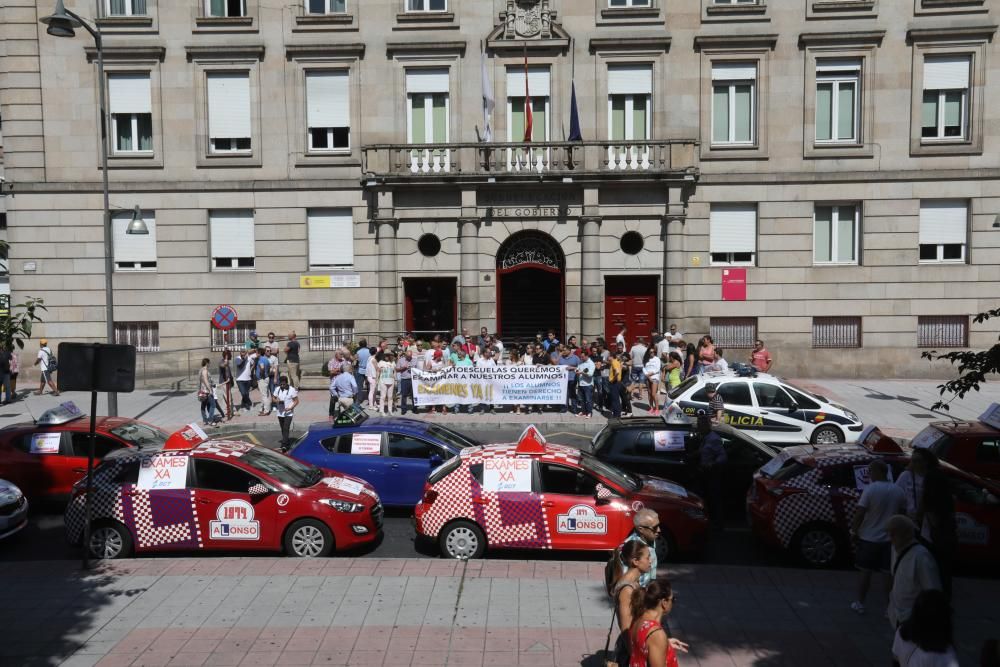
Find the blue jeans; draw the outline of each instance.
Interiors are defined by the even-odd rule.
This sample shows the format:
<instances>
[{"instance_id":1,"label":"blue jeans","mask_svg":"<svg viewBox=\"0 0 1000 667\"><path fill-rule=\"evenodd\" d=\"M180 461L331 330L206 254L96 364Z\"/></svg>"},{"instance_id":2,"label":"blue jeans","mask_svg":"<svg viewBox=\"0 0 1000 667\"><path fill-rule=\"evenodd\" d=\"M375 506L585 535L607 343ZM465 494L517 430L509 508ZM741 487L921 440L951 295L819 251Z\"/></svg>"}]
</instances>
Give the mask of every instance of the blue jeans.
<instances>
[{"instance_id":1,"label":"blue jeans","mask_svg":"<svg viewBox=\"0 0 1000 667\"><path fill-rule=\"evenodd\" d=\"M574 413L578 412L577 381L574 377L568 381L567 393L568 399L569 410ZM566 408L564 405L562 412L566 412Z\"/></svg>"},{"instance_id":2,"label":"blue jeans","mask_svg":"<svg viewBox=\"0 0 1000 667\"><path fill-rule=\"evenodd\" d=\"M240 407L244 409L251 409L253 405L250 396L250 381L248 380L240 381L242 380L237 380L236 382L242 398Z\"/></svg>"},{"instance_id":3,"label":"blue jeans","mask_svg":"<svg viewBox=\"0 0 1000 667\"><path fill-rule=\"evenodd\" d=\"M201 402L201 412L204 423L209 424L215 421L216 401L213 395L209 395L206 399Z\"/></svg>"},{"instance_id":4,"label":"blue jeans","mask_svg":"<svg viewBox=\"0 0 1000 667\"><path fill-rule=\"evenodd\" d=\"M11 386L11 375L8 373L4 373L0 378L0 382L2 382L4 388L5 396L4 401L9 404L13 399L13 394Z\"/></svg>"},{"instance_id":5,"label":"blue jeans","mask_svg":"<svg viewBox=\"0 0 1000 667\"><path fill-rule=\"evenodd\" d=\"M588 416L592 414L593 406L593 385L581 385L579 389L582 401L582 413Z\"/></svg>"},{"instance_id":6,"label":"blue jeans","mask_svg":"<svg viewBox=\"0 0 1000 667\"><path fill-rule=\"evenodd\" d=\"M366 376L364 371L354 372L357 388L357 392L355 396L355 404L359 406L367 395Z\"/></svg>"},{"instance_id":7,"label":"blue jeans","mask_svg":"<svg viewBox=\"0 0 1000 667\"><path fill-rule=\"evenodd\" d=\"M411 378L400 378L400 385L399 396L401 412L403 415L407 414L406 398L409 397L410 408L416 413L416 408L413 395L412 380Z\"/></svg>"},{"instance_id":8,"label":"blue jeans","mask_svg":"<svg viewBox=\"0 0 1000 667\"><path fill-rule=\"evenodd\" d=\"M621 408L622 382L609 382L609 393L608 398L610 402L610 406L609 406L612 416L616 418L621 417L622 412Z\"/></svg>"}]
</instances>

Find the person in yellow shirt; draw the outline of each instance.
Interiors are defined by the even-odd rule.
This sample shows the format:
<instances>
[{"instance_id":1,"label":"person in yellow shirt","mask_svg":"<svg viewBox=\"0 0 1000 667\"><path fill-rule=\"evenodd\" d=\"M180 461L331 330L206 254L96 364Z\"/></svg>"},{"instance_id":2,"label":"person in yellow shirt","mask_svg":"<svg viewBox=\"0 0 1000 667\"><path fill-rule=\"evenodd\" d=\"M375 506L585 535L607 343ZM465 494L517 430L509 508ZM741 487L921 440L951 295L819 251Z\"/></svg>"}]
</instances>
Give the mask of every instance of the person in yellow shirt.
<instances>
[{"instance_id":1,"label":"person in yellow shirt","mask_svg":"<svg viewBox=\"0 0 1000 667\"><path fill-rule=\"evenodd\" d=\"M610 399L610 407L612 416L616 418L621 417L622 373L622 362L618 356L612 354L610 358L609 374L608 378Z\"/></svg>"}]
</instances>

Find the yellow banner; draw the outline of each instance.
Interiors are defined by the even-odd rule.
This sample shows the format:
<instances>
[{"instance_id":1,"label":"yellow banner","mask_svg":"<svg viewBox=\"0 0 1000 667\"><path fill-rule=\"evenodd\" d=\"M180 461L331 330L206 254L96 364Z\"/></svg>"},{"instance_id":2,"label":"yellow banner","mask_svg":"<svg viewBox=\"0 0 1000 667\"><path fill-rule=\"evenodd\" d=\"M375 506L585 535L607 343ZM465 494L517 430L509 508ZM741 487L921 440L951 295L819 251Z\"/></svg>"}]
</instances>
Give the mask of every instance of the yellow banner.
<instances>
[{"instance_id":1,"label":"yellow banner","mask_svg":"<svg viewBox=\"0 0 1000 667\"><path fill-rule=\"evenodd\" d=\"M313 275L311 276L300 276L300 288L331 288L331 277L328 275Z\"/></svg>"}]
</instances>

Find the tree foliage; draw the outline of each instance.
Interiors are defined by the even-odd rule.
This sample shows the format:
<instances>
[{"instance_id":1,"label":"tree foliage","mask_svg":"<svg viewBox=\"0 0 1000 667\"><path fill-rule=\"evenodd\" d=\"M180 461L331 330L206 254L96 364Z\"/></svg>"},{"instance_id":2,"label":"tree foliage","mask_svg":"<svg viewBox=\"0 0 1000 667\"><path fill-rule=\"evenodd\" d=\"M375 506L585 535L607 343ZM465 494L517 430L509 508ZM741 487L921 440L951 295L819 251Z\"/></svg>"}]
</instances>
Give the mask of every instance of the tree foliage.
<instances>
[{"instance_id":1,"label":"tree foliage","mask_svg":"<svg viewBox=\"0 0 1000 667\"><path fill-rule=\"evenodd\" d=\"M47 311L43 299L30 297L23 303L10 306L10 295L1 295L0 300L0 308L7 310L8 314L4 317L0 317L0 341L8 349L13 351L14 346L20 349L24 349L24 341L31 338L32 328L35 323L43 321L40 312Z\"/></svg>"},{"instance_id":2,"label":"tree foliage","mask_svg":"<svg viewBox=\"0 0 1000 667\"><path fill-rule=\"evenodd\" d=\"M987 383L989 375L1000 373L1000 337L997 344L988 349L980 351L969 350L963 351L956 351L940 354L935 351L924 351L921 358L932 360L946 359L953 365L958 365L959 376L938 386L939 392L942 397L950 394L950 398L940 400L933 405L932 409L949 410L949 404L957 399L961 399L972 390L979 391L981 385ZM974 318L975 323L981 323L993 318L1000 317L1000 308L977 314Z\"/></svg>"}]
</instances>

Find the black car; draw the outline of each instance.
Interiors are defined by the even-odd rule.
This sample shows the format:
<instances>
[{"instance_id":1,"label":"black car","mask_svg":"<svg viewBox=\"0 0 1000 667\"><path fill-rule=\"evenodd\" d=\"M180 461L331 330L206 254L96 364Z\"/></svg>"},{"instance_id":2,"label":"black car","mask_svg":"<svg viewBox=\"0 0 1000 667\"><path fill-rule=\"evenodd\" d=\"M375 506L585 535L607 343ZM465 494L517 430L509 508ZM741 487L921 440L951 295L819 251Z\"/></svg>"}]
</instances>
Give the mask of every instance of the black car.
<instances>
[{"instance_id":1,"label":"black car","mask_svg":"<svg viewBox=\"0 0 1000 667\"><path fill-rule=\"evenodd\" d=\"M592 451L596 457L625 470L669 479L699 493L703 491L700 484L698 460L701 437L696 433L695 426L685 419L667 421L659 417L610 419L607 425L594 437ZM754 473L778 453L780 449L765 444L726 424L716 424L711 429L721 436L728 460L725 465L723 492L727 515L743 515L746 496Z\"/></svg>"}]
</instances>

